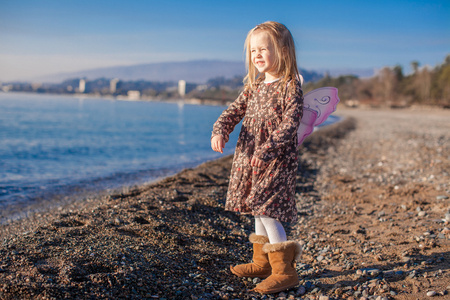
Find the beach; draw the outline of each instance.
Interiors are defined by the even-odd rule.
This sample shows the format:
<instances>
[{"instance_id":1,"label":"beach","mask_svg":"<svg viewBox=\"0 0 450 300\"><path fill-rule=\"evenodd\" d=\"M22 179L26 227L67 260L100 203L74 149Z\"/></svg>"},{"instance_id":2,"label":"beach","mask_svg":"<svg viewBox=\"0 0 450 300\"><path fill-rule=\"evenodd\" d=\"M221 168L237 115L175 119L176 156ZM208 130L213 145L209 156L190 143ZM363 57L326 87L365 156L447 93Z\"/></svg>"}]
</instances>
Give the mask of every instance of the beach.
<instances>
[{"instance_id":1,"label":"beach","mask_svg":"<svg viewBox=\"0 0 450 300\"><path fill-rule=\"evenodd\" d=\"M300 221L286 226L289 239L303 241L302 261L296 263L301 285L285 292L264 296L249 291L260 279L236 278L229 270L229 265L251 261L251 245L247 239L253 228L252 217L225 211L224 207L232 156L208 162L148 185L136 187L120 193L95 197L0 226L0 299L299 299L424 299L433 295L440 300L450 296L450 111L431 108L401 109L347 109L339 107L336 114L343 117L342 121L319 130L306 139L300 150L300 167L297 178L296 195Z\"/></svg>"}]
</instances>

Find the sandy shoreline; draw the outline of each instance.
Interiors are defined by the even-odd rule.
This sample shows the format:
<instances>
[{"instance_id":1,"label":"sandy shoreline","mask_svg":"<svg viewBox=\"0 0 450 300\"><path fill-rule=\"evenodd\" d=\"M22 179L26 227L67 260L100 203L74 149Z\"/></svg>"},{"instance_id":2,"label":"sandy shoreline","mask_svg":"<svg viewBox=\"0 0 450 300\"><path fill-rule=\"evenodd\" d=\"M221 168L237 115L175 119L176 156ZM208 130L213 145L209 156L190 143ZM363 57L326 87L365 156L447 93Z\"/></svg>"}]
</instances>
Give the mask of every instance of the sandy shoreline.
<instances>
[{"instance_id":1,"label":"sandy shoreline","mask_svg":"<svg viewBox=\"0 0 450 300\"><path fill-rule=\"evenodd\" d=\"M285 293L265 298L318 299L320 295L335 299L384 299L424 299L429 291L448 296L450 289L450 199L450 112L437 110L352 110L338 109L338 114L347 118L343 121L319 131L306 141L301 151L301 167L297 180L297 195L300 221L289 226L289 238L305 240L304 256L297 267L302 284ZM232 156L228 156L184 171L153 184L137 188L125 193L96 198L62 209L36 215L28 219L0 227L0 299L47 299L76 298L111 299L123 298L138 299L154 298L179 299L241 299L264 298L247 291L254 286L255 281L233 277L227 268L231 264L248 261L250 257L248 237L253 228L252 219L223 210Z\"/></svg>"}]
</instances>

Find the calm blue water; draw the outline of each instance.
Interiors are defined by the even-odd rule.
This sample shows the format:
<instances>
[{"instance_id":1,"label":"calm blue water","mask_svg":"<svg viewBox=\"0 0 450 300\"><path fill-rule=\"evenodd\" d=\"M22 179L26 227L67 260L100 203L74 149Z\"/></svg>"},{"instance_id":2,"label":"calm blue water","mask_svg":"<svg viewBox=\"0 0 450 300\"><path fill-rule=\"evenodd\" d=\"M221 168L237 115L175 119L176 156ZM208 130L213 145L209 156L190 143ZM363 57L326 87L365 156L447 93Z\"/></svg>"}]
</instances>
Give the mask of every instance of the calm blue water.
<instances>
[{"instance_id":1,"label":"calm blue water","mask_svg":"<svg viewBox=\"0 0 450 300\"><path fill-rule=\"evenodd\" d=\"M154 102L134 102L61 96L0 93L0 220L17 211L23 211L32 206L36 207L45 202L58 201L67 196L108 189L113 189L148 182L198 164L222 156L211 150L209 141L213 124L225 107L207 106ZM239 128L237 128L225 150L227 155L233 153Z\"/></svg>"},{"instance_id":2,"label":"calm blue water","mask_svg":"<svg viewBox=\"0 0 450 300\"><path fill-rule=\"evenodd\" d=\"M120 189L124 187L150 182L178 171L222 156L210 149L210 136L213 124L225 107L156 102L135 102L63 96L28 94L0 93L0 224L6 220L21 217L31 211L42 209L86 196L100 191ZM225 146L224 155L233 153L240 128L240 124L230 137L230 142ZM337 117L331 117L325 124L335 121Z\"/></svg>"}]
</instances>

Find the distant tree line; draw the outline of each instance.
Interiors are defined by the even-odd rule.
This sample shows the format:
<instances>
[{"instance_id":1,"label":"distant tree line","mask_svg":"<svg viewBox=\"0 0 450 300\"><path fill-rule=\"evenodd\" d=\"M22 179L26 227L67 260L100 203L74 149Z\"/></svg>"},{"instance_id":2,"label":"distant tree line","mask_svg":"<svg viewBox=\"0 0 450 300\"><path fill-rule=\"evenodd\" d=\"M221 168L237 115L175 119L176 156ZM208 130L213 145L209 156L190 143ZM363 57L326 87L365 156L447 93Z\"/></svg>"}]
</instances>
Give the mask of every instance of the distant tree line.
<instances>
[{"instance_id":1,"label":"distant tree line","mask_svg":"<svg viewBox=\"0 0 450 300\"><path fill-rule=\"evenodd\" d=\"M413 105L432 105L450 108L450 55L448 55L443 63L432 68L427 67L419 68L420 64L416 61L412 61L411 65L413 72L409 75L404 75L402 67L399 65L392 67L385 67L378 72L375 76L366 79L362 79L355 76L341 76L334 78L327 76L316 82L310 82L304 85L304 89L305 93L314 89L327 86L333 86L338 88L340 99L349 102L365 104L376 106L406 107Z\"/></svg>"}]
</instances>

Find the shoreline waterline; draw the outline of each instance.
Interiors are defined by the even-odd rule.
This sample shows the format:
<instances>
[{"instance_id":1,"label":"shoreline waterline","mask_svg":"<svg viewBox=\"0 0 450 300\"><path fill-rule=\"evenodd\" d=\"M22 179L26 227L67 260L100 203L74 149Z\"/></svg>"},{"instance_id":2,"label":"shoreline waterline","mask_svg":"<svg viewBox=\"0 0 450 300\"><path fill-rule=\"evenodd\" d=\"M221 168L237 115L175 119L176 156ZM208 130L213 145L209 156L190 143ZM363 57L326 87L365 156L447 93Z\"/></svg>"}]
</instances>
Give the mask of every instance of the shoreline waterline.
<instances>
[{"instance_id":1,"label":"shoreline waterline","mask_svg":"<svg viewBox=\"0 0 450 300\"><path fill-rule=\"evenodd\" d=\"M0 223L6 214L6 206L16 203L18 213L29 202L34 202L39 209L39 200L49 202L49 198L58 198L63 199L70 195L83 194L85 189L90 192L111 189L118 189L156 180L161 177L218 157L204 141L210 138L210 127L224 108L219 106L195 105L177 105L177 103L112 101L101 99L52 96L26 93L1 93L0 98L0 131L2 135L0 146ZM235 143L238 137L232 136L231 143ZM226 149L227 153L232 153L231 149Z\"/></svg>"},{"instance_id":2,"label":"shoreline waterline","mask_svg":"<svg viewBox=\"0 0 450 300\"><path fill-rule=\"evenodd\" d=\"M0 215L0 225L6 225L11 222L19 221L27 218L32 215L43 213L50 211L61 211L68 207L75 207L83 202L104 197L108 197L114 194L128 194L130 190L142 188L146 186L154 184L169 177L174 176L187 169L195 168L202 164L217 160L224 159L221 157L205 161L202 161L174 169L167 169L153 170L159 175L154 175L150 177L143 175L134 176L134 179L129 181L129 184L113 184L108 188L108 184L105 185L106 178L96 180L103 183L97 185L78 183L77 185L65 187L60 192L56 191L50 194L43 192L41 194L30 199L26 202L13 204L2 208ZM326 126L341 122L346 119L338 116L334 116L334 121L326 123L319 127L314 128L312 135ZM117 177L113 181L118 182ZM147 173L148 172L142 171L142 173ZM232 156L233 154L227 154Z\"/></svg>"}]
</instances>

